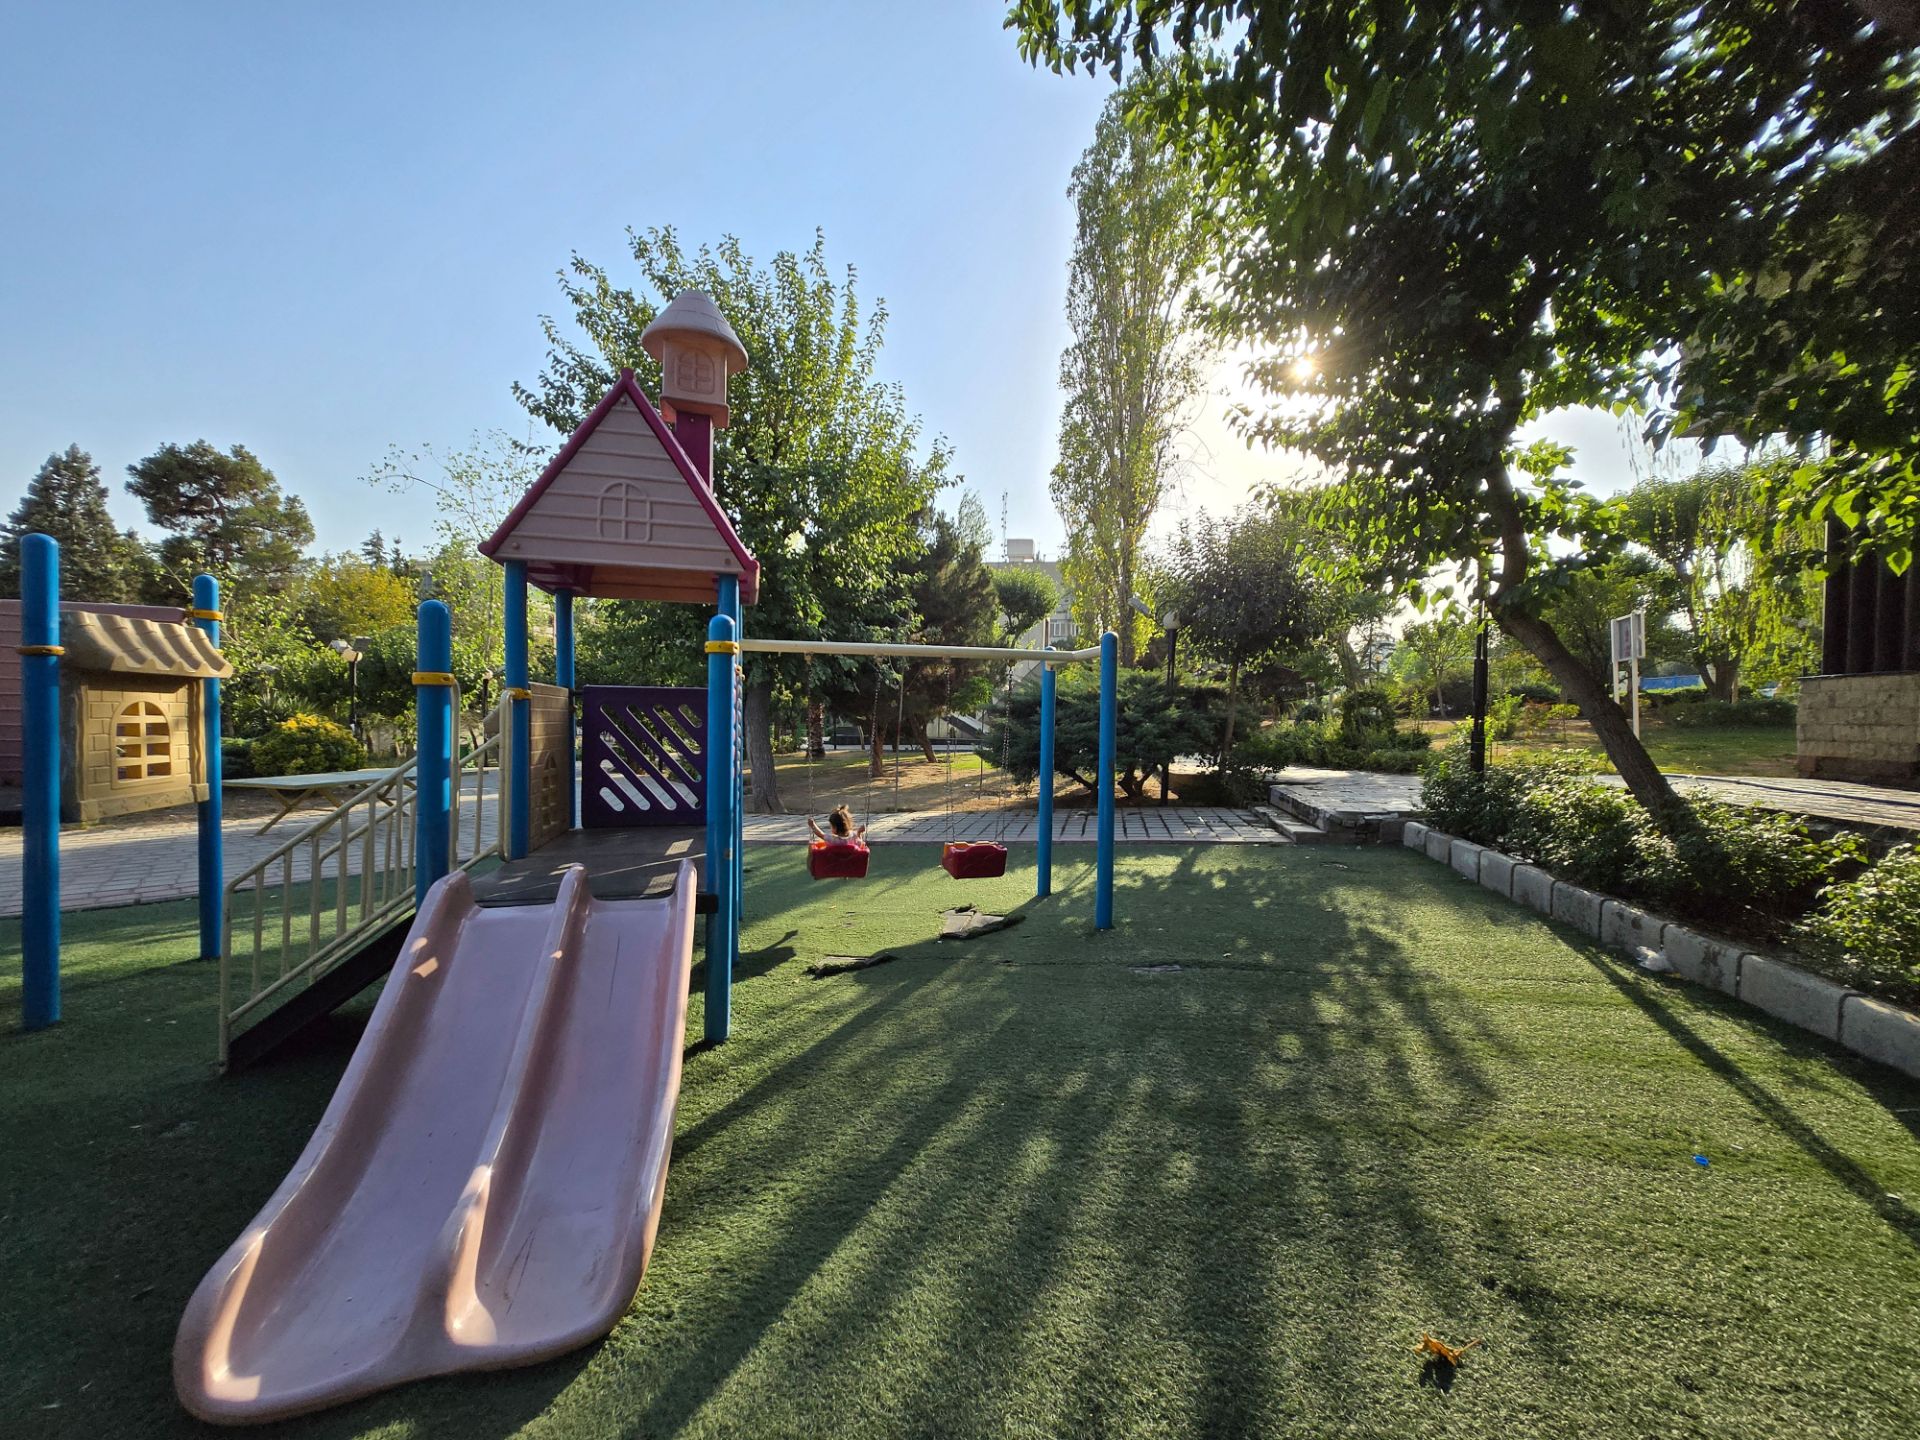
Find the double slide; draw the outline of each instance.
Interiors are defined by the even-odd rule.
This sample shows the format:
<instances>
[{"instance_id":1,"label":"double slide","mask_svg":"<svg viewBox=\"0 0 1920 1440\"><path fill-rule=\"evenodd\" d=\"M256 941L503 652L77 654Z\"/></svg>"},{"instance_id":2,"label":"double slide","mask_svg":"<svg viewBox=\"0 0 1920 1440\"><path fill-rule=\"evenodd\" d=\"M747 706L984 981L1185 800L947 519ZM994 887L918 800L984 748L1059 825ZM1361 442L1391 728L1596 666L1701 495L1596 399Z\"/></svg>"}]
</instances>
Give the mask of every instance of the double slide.
<instances>
[{"instance_id":1,"label":"double slide","mask_svg":"<svg viewBox=\"0 0 1920 1440\"><path fill-rule=\"evenodd\" d=\"M664 1194L681 1070L694 917L694 871L683 863L668 900L594 901L583 868L569 869L551 906L480 909L464 873L448 876L431 889L333 1099L292 1173L192 1295L176 1337L173 1372L180 1400L201 1419L242 1424L299 1414L424 1376L535 1363L606 1334L632 1302L652 1247Z\"/></svg>"}]
</instances>

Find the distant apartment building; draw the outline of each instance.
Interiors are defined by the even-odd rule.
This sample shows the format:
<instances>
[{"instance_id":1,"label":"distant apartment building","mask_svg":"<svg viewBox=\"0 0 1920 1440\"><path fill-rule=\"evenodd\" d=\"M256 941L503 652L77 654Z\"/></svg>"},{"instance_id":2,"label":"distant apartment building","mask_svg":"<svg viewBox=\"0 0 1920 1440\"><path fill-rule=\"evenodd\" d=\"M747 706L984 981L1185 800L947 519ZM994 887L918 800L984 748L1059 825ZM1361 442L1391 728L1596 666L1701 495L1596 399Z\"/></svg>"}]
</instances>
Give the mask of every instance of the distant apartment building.
<instances>
[{"instance_id":1,"label":"distant apartment building","mask_svg":"<svg viewBox=\"0 0 1920 1440\"><path fill-rule=\"evenodd\" d=\"M1054 582L1059 598L1055 610L1011 642L1022 648L1070 647L1077 641L1078 630L1071 613L1071 596L1059 561L1039 558L1035 541L1025 538L1009 538L1006 542L1006 557L1002 565L1009 568L1031 567L1045 574ZM1028 677L1036 667L1036 662L1021 662L1015 666L1015 683Z\"/></svg>"}]
</instances>

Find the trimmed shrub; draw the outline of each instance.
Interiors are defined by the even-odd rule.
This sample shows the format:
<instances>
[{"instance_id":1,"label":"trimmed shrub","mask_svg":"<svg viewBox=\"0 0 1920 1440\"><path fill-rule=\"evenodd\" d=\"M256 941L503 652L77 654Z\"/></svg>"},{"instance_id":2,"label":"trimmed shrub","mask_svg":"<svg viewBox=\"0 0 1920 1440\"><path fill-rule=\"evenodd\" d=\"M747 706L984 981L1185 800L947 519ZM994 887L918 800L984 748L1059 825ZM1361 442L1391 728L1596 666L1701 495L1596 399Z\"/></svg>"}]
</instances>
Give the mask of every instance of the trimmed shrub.
<instances>
[{"instance_id":1,"label":"trimmed shrub","mask_svg":"<svg viewBox=\"0 0 1920 1440\"><path fill-rule=\"evenodd\" d=\"M347 729L333 722L310 714L294 715L253 743L250 758L256 772L263 775L299 775L358 769L367 765L366 751Z\"/></svg>"},{"instance_id":2,"label":"trimmed shrub","mask_svg":"<svg viewBox=\"0 0 1920 1440\"><path fill-rule=\"evenodd\" d=\"M1425 731L1389 729L1362 733L1356 738L1348 736L1341 721L1324 720L1269 726L1237 743L1233 759L1236 766L1257 770L1279 769L1291 765L1370 770L1402 774L1419 773L1433 739Z\"/></svg>"},{"instance_id":3,"label":"trimmed shrub","mask_svg":"<svg viewBox=\"0 0 1920 1440\"><path fill-rule=\"evenodd\" d=\"M221 743L223 779L234 780L254 778L257 773L252 763L251 755L253 742L249 740L223 737Z\"/></svg>"},{"instance_id":4,"label":"trimmed shrub","mask_svg":"<svg viewBox=\"0 0 1920 1440\"><path fill-rule=\"evenodd\" d=\"M1793 701L1779 698L1751 697L1734 702L1702 699L1693 703L1673 707L1668 717L1671 724L1683 728L1716 728L1739 727L1763 728L1789 726L1795 723L1798 709Z\"/></svg>"},{"instance_id":5,"label":"trimmed shrub","mask_svg":"<svg viewBox=\"0 0 1920 1440\"><path fill-rule=\"evenodd\" d=\"M1920 850L1910 843L1894 849L1856 878L1825 889L1822 905L1795 930L1793 939L1806 955L1834 977L1864 989L1875 989L1910 1004L1920 999Z\"/></svg>"},{"instance_id":6,"label":"trimmed shrub","mask_svg":"<svg viewBox=\"0 0 1920 1440\"><path fill-rule=\"evenodd\" d=\"M1539 865L1569 881L1619 897L1653 903L1702 920L1737 921L1771 931L1804 913L1821 886L1864 853L1856 836L1816 837L1800 817L1724 804L1697 792L1688 796L1690 819L1673 834L1662 833L1626 790L1599 782L1570 757L1522 757L1474 775L1463 740L1452 745L1425 770L1422 805L1435 827Z\"/></svg>"},{"instance_id":7,"label":"trimmed shrub","mask_svg":"<svg viewBox=\"0 0 1920 1440\"><path fill-rule=\"evenodd\" d=\"M1555 687L1548 684L1532 682L1525 682L1509 687L1508 695L1518 697L1523 701L1541 704L1550 704L1559 703L1562 698L1561 692Z\"/></svg>"},{"instance_id":8,"label":"trimmed shrub","mask_svg":"<svg viewBox=\"0 0 1920 1440\"><path fill-rule=\"evenodd\" d=\"M1340 736L1349 743L1366 748L1379 737L1392 734L1397 726L1392 697L1382 689L1367 687L1349 691L1339 701Z\"/></svg>"}]
</instances>

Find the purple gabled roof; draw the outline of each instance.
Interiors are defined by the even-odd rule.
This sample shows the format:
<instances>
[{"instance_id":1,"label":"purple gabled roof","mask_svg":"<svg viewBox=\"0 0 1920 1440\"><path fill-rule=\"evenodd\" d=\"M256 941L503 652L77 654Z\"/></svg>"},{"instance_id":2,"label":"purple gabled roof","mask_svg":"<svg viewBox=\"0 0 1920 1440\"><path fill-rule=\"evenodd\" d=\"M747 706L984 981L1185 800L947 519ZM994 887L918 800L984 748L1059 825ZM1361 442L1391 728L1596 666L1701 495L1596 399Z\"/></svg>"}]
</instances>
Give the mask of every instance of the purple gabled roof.
<instances>
[{"instance_id":1,"label":"purple gabled roof","mask_svg":"<svg viewBox=\"0 0 1920 1440\"><path fill-rule=\"evenodd\" d=\"M553 458L489 539L479 544L479 552L492 559L542 494L548 489L623 396L635 406L729 551L739 562L743 603L756 602L760 563L742 543L712 491L638 383L632 370L623 368L618 379Z\"/></svg>"}]
</instances>

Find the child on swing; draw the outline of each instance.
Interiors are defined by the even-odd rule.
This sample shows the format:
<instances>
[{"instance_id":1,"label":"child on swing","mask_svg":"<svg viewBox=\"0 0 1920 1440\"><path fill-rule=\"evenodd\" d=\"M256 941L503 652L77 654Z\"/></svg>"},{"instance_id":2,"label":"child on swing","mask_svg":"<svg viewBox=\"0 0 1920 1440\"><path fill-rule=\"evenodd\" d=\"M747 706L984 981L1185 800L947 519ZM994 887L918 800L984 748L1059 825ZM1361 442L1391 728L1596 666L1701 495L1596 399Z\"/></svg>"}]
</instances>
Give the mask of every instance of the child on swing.
<instances>
[{"instance_id":1,"label":"child on swing","mask_svg":"<svg viewBox=\"0 0 1920 1440\"><path fill-rule=\"evenodd\" d=\"M844 803L834 809L827 818L831 834L823 831L813 817L808 817L807 824L813 836L826 844L834 846L849 846L860 840L866 832L866 826L854 827L850 809Z\"/></svg>"}]
</instances>

